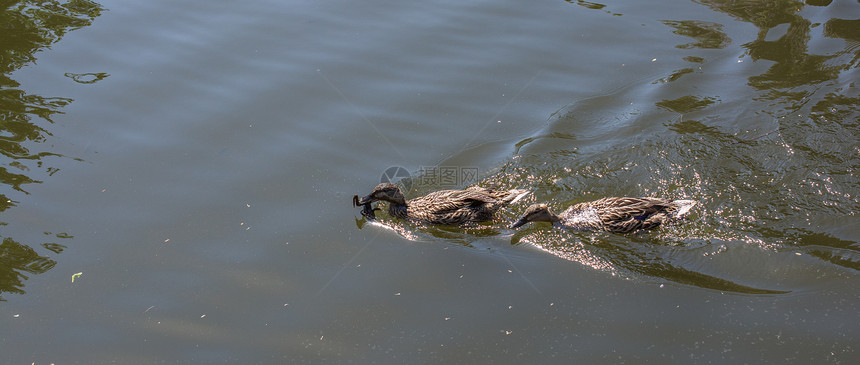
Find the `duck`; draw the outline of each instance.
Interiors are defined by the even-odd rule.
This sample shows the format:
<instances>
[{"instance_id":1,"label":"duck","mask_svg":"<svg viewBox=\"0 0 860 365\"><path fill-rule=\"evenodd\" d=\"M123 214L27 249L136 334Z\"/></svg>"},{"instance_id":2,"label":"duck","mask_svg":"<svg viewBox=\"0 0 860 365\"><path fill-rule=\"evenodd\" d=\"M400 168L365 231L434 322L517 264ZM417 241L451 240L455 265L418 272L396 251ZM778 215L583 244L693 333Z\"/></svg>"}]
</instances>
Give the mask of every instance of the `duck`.
<instances>
[{"instance_id":1,"label":"duck","mask_svg":"<svg viewBox=\"0 0 860 365\"><path fill-rule=\"evenodd\" d=\"M649 230L657 227L671 220L683 218L697 202L693 200L673 200L651 197L610 197L576 204L559 214L555 214L546 203L534 204L528 207L523 215L509 227L514 230L530 222L550 222L556 227L580 231L599 230L617 233L627 233L642 230Z\"/></svg>"},{"instance_id":2,"label":"duck","mask_svg":"<svg viewBox=\"0 0 860 365\"><path fill-rule=\"evenodd\" d=\"M381 183L375 187L370 194L353 202L354 206L363 206L365 211L373 208L368 208L369 204L378 201L388 202L388 212L390 216L426 223L442 225L468 225L491 220L499 209L517 201L529 193L528 191L516 189L504 191L475 186L462 190L440 190L407 201L397 185L390 183Z\"/></svg>"}]
</instances>

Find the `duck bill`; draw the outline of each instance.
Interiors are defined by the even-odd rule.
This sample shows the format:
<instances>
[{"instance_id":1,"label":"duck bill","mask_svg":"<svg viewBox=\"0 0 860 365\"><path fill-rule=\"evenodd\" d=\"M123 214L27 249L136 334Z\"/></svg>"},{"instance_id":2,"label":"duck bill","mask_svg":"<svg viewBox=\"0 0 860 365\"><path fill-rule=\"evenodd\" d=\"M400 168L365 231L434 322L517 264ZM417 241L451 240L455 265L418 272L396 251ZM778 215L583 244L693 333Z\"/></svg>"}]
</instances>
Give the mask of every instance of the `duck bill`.
<instances>
[{"instance_id":1,"label":"duck bill","mask_svg":"<svg viewBox=\"0 0 860 365\"><path fill-rule=\"evenodd\" d=\"M525 218L521 218L518 220L510 225L510 229L516 229L528 223L528 222Z\"/></svg>"},{"instance_id":2,"label":"duck bill","mask_svg":"<svg viewBox=\"0 0 860 365\"><path fill-rule=\"evenodd\" d=\"M359 199L357 195L355 196L354 197L354 202L353 202L355 206L359 206L372 203L378 200L371 195L368 195Z\"/></svg>"}]
</instances>

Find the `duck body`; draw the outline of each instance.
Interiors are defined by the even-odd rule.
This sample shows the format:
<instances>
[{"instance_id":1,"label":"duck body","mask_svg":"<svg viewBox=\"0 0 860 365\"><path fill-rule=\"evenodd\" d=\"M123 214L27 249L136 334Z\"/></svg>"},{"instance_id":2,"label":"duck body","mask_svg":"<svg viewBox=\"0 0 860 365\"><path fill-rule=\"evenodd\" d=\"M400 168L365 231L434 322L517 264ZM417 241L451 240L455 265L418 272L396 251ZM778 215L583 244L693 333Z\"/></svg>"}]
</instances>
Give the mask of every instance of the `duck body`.
<instances>
[{"instance_id":1,"label":"duck body","mask_svg":"<svg viewBox=\"0 0 860 365\"><path fill-rule=\"evenodd\" d=\"M527 194L527 191L521 190L500 191L481 187L473 187L463 190L444 190L438 191L406 201L401 191L396 185L388 183L382 183L375 188L372 193L360 199L358 205L368 204L377 201L388 201L388 211L391 216L433 224L450 225L460 225L477 223L491 220L499 209L518 200Z\"/></svg>"},{"instance_id":2,"label":"duck body","mask_svg":"<svg viewBox=\"0 0 860 365\"><path fill-rule=\"evenodd\" d=\"M534 221L540 221L551 222L555 227L581 231L592 230L600 230L619 233L627 233L639 230L647 230L655 228L668 221L682 218L697 203L692 200L673 200L650 197L633 198L629 197L610 197L593 201L580 203L570 207L558 215L554 214L546 204L536 204L529 207L521 218L512 224L510 228L516 228Z\"/></svg>"}]
</instances>

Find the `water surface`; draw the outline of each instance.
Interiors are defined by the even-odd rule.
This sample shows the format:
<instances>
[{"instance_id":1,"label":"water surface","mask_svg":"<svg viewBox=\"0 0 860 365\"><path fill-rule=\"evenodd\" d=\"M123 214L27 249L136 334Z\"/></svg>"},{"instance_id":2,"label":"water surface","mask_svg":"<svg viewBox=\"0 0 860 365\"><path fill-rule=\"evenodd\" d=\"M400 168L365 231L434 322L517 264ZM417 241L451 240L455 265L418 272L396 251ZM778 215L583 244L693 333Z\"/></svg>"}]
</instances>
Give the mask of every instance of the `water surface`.
<instances>
[{"instance_id":1,"label":"water surface","mask_svg":"<svg viewBox=\"0 0 860 365\"><path fill-rule=\"evenodd\" d=\"M856 363L860 324L860 219L858 75L860 4L850 1L672 1L659 3L542 0L537 2L249 1L243 2L79 1L11 1L0 12L1 149L0 349L9 363L524 363L821 363ZM412 177L401 181L409 197L439 189L476 185L528 189L533 193L490 223L471 229L423 226L380 215L381 224L368 224L350 204L353 194L367 194L389 167L400 167ZM698 200L699 204L685 224L633 235L559 231L539 223L517 231L504 228L532 202L548 202L555 209L614 194Z\"/></svg>"}]
</instances>

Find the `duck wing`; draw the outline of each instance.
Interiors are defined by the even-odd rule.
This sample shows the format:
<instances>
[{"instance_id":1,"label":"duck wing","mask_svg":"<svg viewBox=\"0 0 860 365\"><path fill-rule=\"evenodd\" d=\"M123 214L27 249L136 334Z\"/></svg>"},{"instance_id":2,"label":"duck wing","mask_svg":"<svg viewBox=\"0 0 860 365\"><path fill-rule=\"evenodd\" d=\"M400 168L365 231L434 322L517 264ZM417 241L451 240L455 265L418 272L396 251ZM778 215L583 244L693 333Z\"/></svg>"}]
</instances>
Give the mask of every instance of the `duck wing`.
<instances>
[{"instance_id":1,"label":"duck wing","mask_svg":"<svg viewBox=\"0 0 860 365\"><path fill-rule=\"evenodd\" d=\"M444 190L431 193L425 196L413 199L407 202L408 216L433 223L450 224L458 224L473 220L479 221L489 219L493 216L491 207L500 201L478 190Z\"/></svg>"},{"instance_id":2,"label":"duck wing","mask_svg":"<svg viewBox=\"0 0 860 365\"><path fill-rule=\"evenodd\" d=\"M629 232L641 229L650 229L658 226L667 218L667 213L675 209L671 201L666 199L645 197L641 198L619 197L601 199L590 203L590 206L595 209L603 225L605 230L616 232Z\"/></svg>"},{"instance_id":3,"label":"duck wing","mask_svg":"<svg viewBox=\"0 0 860 365\"><path fill-rule=\"evenodd\" d=\"M456 206L482 204L490 204L495 203L499 200L492 195L486 194L483 190L471 189L469 190L447 190L437 191L421 197L413 199L408 203L413 204L420 200L426 203L437 205L449 205Z\"/></svg>"}]
</instances>

